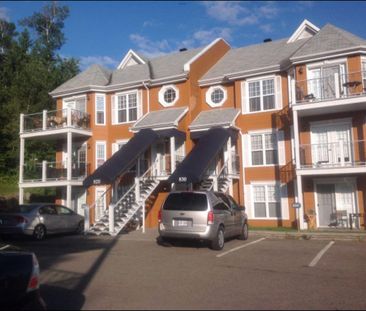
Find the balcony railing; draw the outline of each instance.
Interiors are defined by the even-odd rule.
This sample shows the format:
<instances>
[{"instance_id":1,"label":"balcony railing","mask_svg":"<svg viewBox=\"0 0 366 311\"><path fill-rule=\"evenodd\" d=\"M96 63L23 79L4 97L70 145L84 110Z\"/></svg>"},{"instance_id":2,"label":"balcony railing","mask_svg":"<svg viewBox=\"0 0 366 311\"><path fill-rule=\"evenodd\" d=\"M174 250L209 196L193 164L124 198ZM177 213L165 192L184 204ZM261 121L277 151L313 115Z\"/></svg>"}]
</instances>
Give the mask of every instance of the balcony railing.
<instances>
[{"instance_id":1,"label":"balcony railing","mask_svg":"<svg viewBox=\"0 0 366 311\"><path fill-rule=\"evenodd\" d=\"M23 182L56 181L67 180L67 162L50 162L44 161L39 163L24 165ZM72 180L83 180L90 172L90 167L89 163L81 162L72 162L71 174Z\"/></svg>"},{"instance_id":2,"label":"balcony railing","mask_svg":"<svg viewBox=\"0 0 366 311\"><path fill-rule=\"evenodd\" d=\"M44 110L44 112L25 115L22 114L21 117L20 132L23 133L38 131L42 131L62 128L66 127L70 127L84 129L90 129L90 116L88 113L73 109L69 108L64 109L50 111Z\"/></svg>"},{"instance_id":3,"label":"balcony railing","mask_svg":"<svg viewBox=\"0 0 366 311\"><path fill-rule=\"evenodd\" d=\"M341 140L337 142L313 144L300 145L300 168L318 168L357 167L366 166L366 140L352 141L343 141Z\"/></svg>"},{"instance_id":4,"label":"balcony railing","mask_svg":"<svg viewBox=\"0 0 366 311\"><path fill-rule=\"evenodd\" d=\"M362 95L366 95L366 72L362 71L344 74L335 73L331 75L320 78L311 79L294 82L293 95L296 99L296 103L313 103L336 99L349 98Z\"/></svg>"}]
</instances>

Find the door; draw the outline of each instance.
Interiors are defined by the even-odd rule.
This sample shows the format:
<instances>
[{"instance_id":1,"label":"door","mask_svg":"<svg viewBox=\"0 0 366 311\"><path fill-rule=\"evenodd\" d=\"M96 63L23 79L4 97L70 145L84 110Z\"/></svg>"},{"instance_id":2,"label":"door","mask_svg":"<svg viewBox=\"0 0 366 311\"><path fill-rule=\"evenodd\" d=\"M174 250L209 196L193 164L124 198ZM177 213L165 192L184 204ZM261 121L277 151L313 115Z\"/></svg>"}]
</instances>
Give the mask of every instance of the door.
<instances>
[{"instance_id":1,"label":"door","mask_svg":"<svg viewBox=\"0 0 366 311\"><path fill-rule=\"evenodd\" d=\"M154 171L156 176L162 176L166 175L166 168L167 168L165 159L166 149L165 143L162 141L156 143L153 148L153 153L152 162L155 163Z\"/></svg>"},{"instance_id":2,"label":"door","mask_svg":"<svg viewBox=\"0 0 366 311\"><path fill-rule=\"evenodd\" d=\"M339 124L337 125L327 125L312 127L311 131L312 135L312 157L313 165L317 166L338 165L342 163L346 164L352 162L351 136L350 125L346 124Z\"/></svg>"},{"instance_id":3,"label":"door","mask_svg":"<svg viewBox=\"0 0 366 311\"><path fill-rule=\"evenodd\" d=\"M52 205L48 205L40 208L39 212L41 216L42 219L43 217L43 223L46 227L47 232L52 233L60 232L61 228L61 224L60 224L56 208Z\"/></svg>"},{"instance_id":4,"label":"door","mask_svg":"<svg viewBox=\"0 0 366 311\"><path fill-rule=\"evenodd\" d=\"M335 184L317 184L316 188L317 192L318 210L317 212L318 216L318 221L319 227L327 227L331 225L336 225L336 219L335 214L336 216L335 193Z\"/></svg>"},{"instance_id":5,"label":"door","mask_svg":"<svg viewBox=\"0 0 366 311\"><path fill-rule=\"evenodd\" d=\"M343 182L335 184L336 198L336 208L337 212L338 224L343 227L349 227L349 213L357 213L356 203L355 196L355 183L351 182ZM352 224L353 228L358 228L359 224L358 219L354 219Z\"/></svg>"},{"instance_id":6,"label":"door","mask_svg":"<svg viewBox=\"0 0 366 311\"><path fill-rule=\"evenodd\" d=\"M335 66L324 67L322 72L323 80L322 78L323 84L323 94L322 98L325 99L331 99L336 98L336 83L340 84L339 83L339 81L335 81L335 73L339 73L339 66L337 65Z\"/></svg>"},{"instance_id":7,"label":"door","mask_svg":"<svg viewBox=\"0 0 366 311\"><path fill-rule=\"evenodd\" d=\"M106 190L104 187L99 187L95 189L95 220L98 221L103 215L106 208L106 198L105 194L102 198L102 196Z\"/></svg>"},{"instance_id":8,"label":"door","mask_svg":"<svg viewBox=\"0 0 366 311\"><path fill-rule=\"evenodd\" d=\"M59 227L59 231L62 232L68 232L76 230L78 222L76 221L78 220L73 212L73 211L63 206L57 204L56 208L58 216Z\"/></svg>"},{"instance_id":9,"label":"door","mask_svg":"<svg viewBox=\"0 0 366 311\"><path fill-rule=\"evenodd\" d=\"M235 234L240 234L242 228L244 217L243 219L243 215L242 211L239 206L231 196L228 196L230 202L234 215L234 230Z\"/></svg>"}]
</instances>

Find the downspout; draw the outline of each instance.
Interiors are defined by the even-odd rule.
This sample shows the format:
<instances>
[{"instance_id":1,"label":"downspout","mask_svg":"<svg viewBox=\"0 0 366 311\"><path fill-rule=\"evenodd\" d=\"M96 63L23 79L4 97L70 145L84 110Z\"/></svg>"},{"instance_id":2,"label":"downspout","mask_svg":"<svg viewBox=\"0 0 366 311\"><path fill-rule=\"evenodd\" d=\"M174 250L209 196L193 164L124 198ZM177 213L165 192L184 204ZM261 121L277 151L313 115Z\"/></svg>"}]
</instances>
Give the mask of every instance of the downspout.
<instances>
[{"instance_id":1,"label":"downspout","mask_svg":"<svg viewBox=\"0 0 366 311\"><path fill-rule=\"evenodd\" d=\"M144 80L142 83L145 88L147 91L147 113L149 113L150 109L150 103L149 88L148 86L145 82Z\"/></svg>"}]
</instances>

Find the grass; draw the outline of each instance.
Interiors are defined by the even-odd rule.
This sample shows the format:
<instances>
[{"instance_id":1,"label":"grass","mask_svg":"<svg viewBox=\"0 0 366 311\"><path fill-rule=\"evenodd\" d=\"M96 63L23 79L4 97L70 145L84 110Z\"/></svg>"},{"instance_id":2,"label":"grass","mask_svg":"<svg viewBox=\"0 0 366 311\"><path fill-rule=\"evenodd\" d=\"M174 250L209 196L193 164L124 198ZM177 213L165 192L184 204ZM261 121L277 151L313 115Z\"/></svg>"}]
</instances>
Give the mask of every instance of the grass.
<instances>
[{"instance_id":1,"label":"grass","mask_svg":"<svg viewBox=\"0 0 366 311\"><path fill-rule=\"evenodd\" d=\"M0 196L6 197L17 196L18 194L18 186L17 184L9 183L0 183Z\"/></svg>"}]
</instances>

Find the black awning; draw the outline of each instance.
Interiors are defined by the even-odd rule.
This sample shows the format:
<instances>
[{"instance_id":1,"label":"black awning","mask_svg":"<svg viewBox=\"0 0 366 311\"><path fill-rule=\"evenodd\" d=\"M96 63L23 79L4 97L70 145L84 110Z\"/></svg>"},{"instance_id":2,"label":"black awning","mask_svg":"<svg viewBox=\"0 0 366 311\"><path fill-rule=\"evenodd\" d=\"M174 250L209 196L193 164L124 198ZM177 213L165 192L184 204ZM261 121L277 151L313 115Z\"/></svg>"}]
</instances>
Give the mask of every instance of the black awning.
<instances>
[{"instance_id":1,"label":"black awning","mask_svg":"<svg viewBox=\"0 0 366 311\"><path fill-rule=\"evenodd\" d=\"M190 137L192 140L199 139L205 135L206 135L207 131L208 130L205 130L201 131L195 131L190 133ZM237 140L238 134L239 131L237 129L233 128L227 128L226 130L228 131L230 135L233 142L234 142ZM216 128L220 128L222 127L218 127Z\"/></svg>"},{"instance_id":2,"label":"black awning","mask_svg":"<svg viewBox=\"0 0 366 311\"><path fill-rule=\"evenodd\" d=\"M87 188L93 185L104 184L110 184L114 182L116 178L120 176L128 170L134 163L139 155L145 152L159 137L157 133L150 129L143 129L137 133L118 151L101 166L94 171L94 173L87 177L83 182L83 186Z\"/></svg>"},{"instance_id":3,"label":"black awning","mask_svg":"<svg viewBox=\"0 0 366 311\"><path fill-rule=\"evenodd\" d=\"M213 128L205 132L205 135L201 136L197 143L191 151L180 164L168 180L171 183L177 183L182 182L191 183L200 182L208 168L210 162L218 153L223 146L227 141L230 135L230 131L228 129L220 128Z\"/></svg>"},{"instance_id":4,"label":"black awning","mask_svg":"<svg viewBox=\"0 0 366 311\"><path fill-rule=\"evenodd\" d=\"M156 129L156 133L160 136L158 137L171 137L180 138L185 140L186 136L186 134L184 132L180 131L179 130L174 128L169 128L171 129L157 130Z\"/></svg>"}]
</instances>

